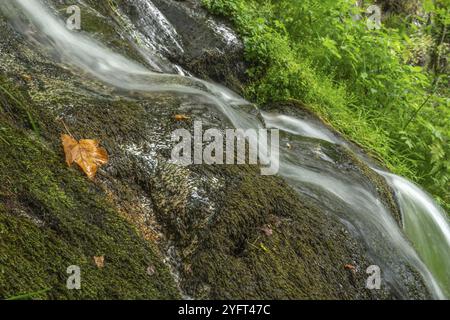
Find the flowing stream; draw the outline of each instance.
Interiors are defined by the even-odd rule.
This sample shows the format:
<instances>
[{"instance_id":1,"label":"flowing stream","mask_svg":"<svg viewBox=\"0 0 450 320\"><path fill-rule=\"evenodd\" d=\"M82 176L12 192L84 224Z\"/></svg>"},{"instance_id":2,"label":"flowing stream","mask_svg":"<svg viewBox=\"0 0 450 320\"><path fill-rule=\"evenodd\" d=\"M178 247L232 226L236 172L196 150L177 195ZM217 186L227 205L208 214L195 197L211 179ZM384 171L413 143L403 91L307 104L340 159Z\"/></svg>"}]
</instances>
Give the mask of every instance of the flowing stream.
<instances>
[{"instance_id":1,"label":"flowing stream","mask_svg":"<svg viewBox=\"0 0 450 320\"><path fill-rule=\"evenodd\" d=\"M394 190L403 216L404 232L378 197L376 192L363 183L349 177L344 172L336 170L331 159L323 153L304 145L305 150L282 145L280 152L280 174L295 189L325 206L331 198L340 208L328 208L330 213L335 215L365 244L370 254L383 270L383 278L394 290L400 298L407 297L402 277L408 264L420 273L433 296L440 299L450 298L450 227L447 215L427 194L414 184L402 178L375 168L378 173L384 177ZM297 137L309 137L324 142L346 146L348 145L323 125L285 115L261 112L264 122L241 106L251 104L222 86L178 74L161 73L161 70L180 70L172 65L160 66L162 59L156 55L165 53L164 38L169 42L169 48L182 52L183 48L177 39L176 31L150 1L136 0L143 11L148 10L147 19L140 19L142 26L149 35L155 35L156 39L146 52L146 59L153 59L159 67L152 71L112 51L83 33L70 31L48 6L38 0L1 1L0 8L6 12L18 30L29 35L33 41L65 63L117 88L143 92L170 92L188 95L215 105L220 112L237 128L260 128L265 126L280 129L284 134L283 139L295 142ZM309 156L306 150L319 155L319 159ZM30 21L37 32L29 33Z\"/></svg>"},{"instance_id":2,"label":"flowing stream","mask_svg":"<svg viewBox=\"0 0 450 320\"><path fill-rule=\"evenodd\" d=\"M384 177L395 193L402 215L403 228L409 240L417 253L412 252L412 248L402 240L401 232L395 224L391 216L373 195L361 188L345 181L345 176L338 180L322 179L323 172L306 175L295 171L292 167L291 172L294 178L306 182L313 181L345 201L352 204L358 209L354 212L362 217L350 217L350 219L356 218L361 221L371 220L369 227L378 225L380 230L387 235L401 248L401 252L417 260L421 259L434 277L431 281L435 281L436 291L441 298L450 296L450 226L448 216L440 206L422 189L406 179L377 168L369 164L378 174ZM277 128L291 134L299 135L327 141L334 144L348 146L348 143L338 137L323 125L303 119L297 119L287 115L262 113L268 127ZM426 268L420 262L416 260L418 268ZM366 240L373 233L369 232L366 235Z\"/></svg>"}]
</instances>

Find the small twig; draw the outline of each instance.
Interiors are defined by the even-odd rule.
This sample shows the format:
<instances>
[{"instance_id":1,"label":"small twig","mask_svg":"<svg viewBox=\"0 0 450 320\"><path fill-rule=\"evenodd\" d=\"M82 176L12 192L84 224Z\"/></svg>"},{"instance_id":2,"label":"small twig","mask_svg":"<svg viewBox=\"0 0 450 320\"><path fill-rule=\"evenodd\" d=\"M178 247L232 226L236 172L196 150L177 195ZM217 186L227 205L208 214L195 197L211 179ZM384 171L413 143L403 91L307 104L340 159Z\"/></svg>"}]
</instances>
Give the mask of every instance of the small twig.
<instances>
[{"instance_id":1,"label":"small twig","mask_svg":"<svg viewBox=\"0 0 450 320\"><path fill-rule=\"evenodd\" d=\"M435 78L433 85L433 89L429 94L425 100L413 114L409 120L405 125L403 129L403 130L407 130L406 129L409 125L418 115L422 109L429 101L434 95L436 92L438 88L438 85L440 80L440 76L439 76Z\"/></svg>"},{"instance_id":2,"label":"small twig","mask_svg":"<svg viewBox=\"0 0 450 320\"><path fill-rule=\"evenodd\" d=\"M421 110L428 102L434 94L434 92L432 93L430 93L426 99L419 108L415 111L411 117L405 125L403 129L403 130L407 130L406 129L409 125L417 116Z\"/></svg>"},{"instance_id":3,"label":"small twig","mask_svg":"<svg viewBox=\"0 0 450 320\"><path fill-rule=\"evenodd\" d=\"M23 108L23 109L27 115L28 119L29 122L34 132L38 135L39 135L39 130L31 114L26 107L23 102L18 99L4 87L0 85L0 89L16 103Z\"/></svg>"},{"instance_id":4,"label":"small twig","mask_svg":"<svg viewBox=\"0 0 450 320\"><path fill-rule=\"evenodd\" d=\"M11 146L11 144L4 138L0 135L0 140L1 140L7 144L9 146Z\"/></svg>"},{"instance_id":5,"label":"small twig","mask_svg":"<svg viewBox=\"0 0 450 320\"><path fill-rule=\"evenodd\" d=\"M5 94L9 96L12 100L18 104L23 107L24 105L24 104L12 95L7 89L0 85L0 90L1 88L4 93L5 91Z\"/></svg>"},{"instance_id":6,"label":"small twig","mask_svg":"<svg viewBox=\"0 0 450 320\"><path fill-rule=\"evenodd\" d=\"M63 119L60 119L60 120L62 123L64 127L67 132L72 138L76 139L71 133Z\"/></svg>"},{"instance_id":7,"label":"small twig","mask_svg":"<svg viewBox=\"0 0 450 320\"><path fill-rule=\"evenodd\" d=\"M48 288L35 292L33 292L25 294L12 297L5 299L8 300L29 300L36 296L46 293L52 289L53 288Z\"/></svg>"}]
</instances>

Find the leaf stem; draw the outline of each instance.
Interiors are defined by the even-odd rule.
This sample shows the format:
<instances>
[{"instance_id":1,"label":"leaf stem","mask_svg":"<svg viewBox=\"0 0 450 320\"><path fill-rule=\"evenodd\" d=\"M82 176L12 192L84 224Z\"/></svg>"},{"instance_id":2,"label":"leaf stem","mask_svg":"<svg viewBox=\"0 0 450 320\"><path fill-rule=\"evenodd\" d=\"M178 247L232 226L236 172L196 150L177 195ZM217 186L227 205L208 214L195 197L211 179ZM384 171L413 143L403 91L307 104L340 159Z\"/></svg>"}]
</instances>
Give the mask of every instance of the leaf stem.
<instances>
[{"instance_id":1,"label":"leaf stem","mask_svg":"<svg viewBox=\"0 0 450 320\"><path fill-rule=\"evenodd\" d=\"M63 119L60 119L66 131L72 138L76 139L72 134L68 128L68 126L66 124Z\"/></svg>"}]
</instances>

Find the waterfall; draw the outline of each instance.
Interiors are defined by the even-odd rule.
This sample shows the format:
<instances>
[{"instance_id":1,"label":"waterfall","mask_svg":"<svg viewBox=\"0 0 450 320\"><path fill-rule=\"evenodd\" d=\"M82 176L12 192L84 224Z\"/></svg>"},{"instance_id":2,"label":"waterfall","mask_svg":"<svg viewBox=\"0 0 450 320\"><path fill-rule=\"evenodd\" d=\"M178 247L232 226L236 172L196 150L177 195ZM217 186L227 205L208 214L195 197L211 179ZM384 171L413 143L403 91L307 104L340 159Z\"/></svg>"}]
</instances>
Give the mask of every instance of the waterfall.
<instances>
[{"instance_id":1,"label":"waterfall","mask_svg":"<svg viewBox=\"0 0 450 320\"><path fill-rule=\"evenodd\" d=\"M450 297L450 224L447 215L427 193L411 182L403 178L376 168L371 168L384 177L395 193L397 201L401 211L405 232L418 254L413 253L407 243L399 237L401 232L397 228L389 213L386 213L382 207L374 210L359 211L367 218L370 213L383 213L385 217L376 216L372 222L374 226L380 218L386 221L381 226L393 228L383 232L392 232L391 236L393 241L397 242L399 246L403 247L403 253L407 251L413 257L420 268L424 269L425 265L432 273L435 279L430 279L434 284L441 297ZM285 115L266 113L262 112L263 116L268 127L280 129L290 133L322 140L341 145L348 146L347 142L338 137L323 125L319 125L304 119L298 119ZM365 208L369 205L381 206L378 202L362 189L356 188L349 183L342 184L343 177L339 180L324 180L319 173L307 178L305 174L291 169L292 175L306 182L315 181L328 190L349 203L359 203L359 208ZM425 264L420 261L419 257Z\"/></svg>"},{"instance_id":2,"label":"waterfall","mask_svg":"<svg viewBox=\"0 0 450 320\"><path fill-rule=\"evenodd\" d=\"M284 147L281 151L280 174L295 190L306 193L318 201L325 203L331 198L340 203L338 218L352 228L357 235L363 239L371 255L383 269L386 280L395 290L400 297L406 297L406 290L400 275L405 265L412 265L422 276L434 298L444 298L449 296L449 224L444 212L421 190L404 179L380 171L396 192L404 219L407 238L389 211L380 201L375 192L362 183L355 182L341 172L336 171L329 159L317 160L299 157L297 151ZM213 104L237 128L257 128L266 125L242 106L251 104L224 87L191 77L172 74L154 72L116 53L82 33L68 31L63 22L38 0L2 1L0 8L15 18L16 27L24 33L30 28L17 12L18 8L39 32L29 35L44 49L50 52L66 64L85 72L109 85L126 90L145 92L171 92L193 96ZM267 126L280 129L291 136L310 137L337 144L344 144L328 129L307 121L287 116L261 113ZM172 28L154 6L140 1L142 7L151 9L152 17L160 20L156 25L163 27L171 36L168 41L179 50L183 50ZM150 22L142 20L143 25Z\"/></svg>"},{"instance_id":3,"label":"waterfall","mask_svg":"<svg viewBox=\"0 0 450 320\"><path fill-rule=\"evenodd\" d=\"M446 297L450 297L450 226L448 217L442 208L437 205L430 195L429 195L416 185L409 181L396 175L381 171L378 171L388 182L395 192L403 216L404 230L422 259L426 264L439 282Z\"/></svg>"}]
</instances>

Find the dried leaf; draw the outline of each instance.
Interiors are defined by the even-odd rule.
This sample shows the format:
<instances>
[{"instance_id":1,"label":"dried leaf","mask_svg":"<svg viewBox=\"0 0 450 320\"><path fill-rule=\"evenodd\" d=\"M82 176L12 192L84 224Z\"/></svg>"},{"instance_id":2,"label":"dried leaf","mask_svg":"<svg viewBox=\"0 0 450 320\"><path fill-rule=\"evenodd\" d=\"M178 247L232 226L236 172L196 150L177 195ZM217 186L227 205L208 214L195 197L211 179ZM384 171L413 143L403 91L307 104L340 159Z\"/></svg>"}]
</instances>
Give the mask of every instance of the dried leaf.
<instances>
[{"instance_id":1,"label":"dried leaf","mask_svg":"<svg viewBox=\"0 0 450 320\"><path fill-rule=\"evenodd\" d=\"M356 267L350 264L348 264L344 265L344 267L345 269L350 270L354 273L356 272Z\"/></svg>"},{"instance_id":2,"label":"dried leaf","mask_svg":"<svg viewBox=\"0 0 450 320\"><path fill-rule=\"evenodd\" d=\"M267 226L264 226L261 228L260 229L265 235L270 237L271 236L273 235L273 231L271 227L269 225L265 225Z\"/></svg>"},{"instance_id":3,"label":"dried leaf","mask_svg":"<svg viewBox=\"0 0 450 320\"><path fill-rule=\"evenodd\" d=\"M154 266L152 265L148 266L148 267L146 271L149 276L151 276L155 274L156 272L156 270Z\"/></svg>"},{"instance_id":4,"label":"dried leaf","mask_svg":"<svg viewBox=\"0 0 450 320\"><path fill-rule=\"evenodd\" d=\"M31 82L32 81L32 77L31 76L27 74L24 74L21 76L23 80L27 82Z\"/></svg>"},{"instance_id":5,"label":"dried leaf","mask_svg":"<svg viewBox=\"0 0 450 320\"><path fill-rule=\"evenodd\" d=\"M103 268L104 266L104 261L105 257L103 256L94 256L93 258L95 263L98 268Z\"/></svg>"},{"instance_id":6,"label":"dried leaf","mask_svg":"<svg viewBox=\"0 0 450 320\"><path fill-rule=\"evenodd\" d=\"M190 119L190 117L185 115L179 114L177 115L175 115L175 120L180 121L185 121Z\"/></svg>"},{"instance_id":7,"label":"dried leaf","mask_svg":"<svg viewBox=\"0 0 450 320\"><path fill-rule=\"evenodd\" d=\"M68 166L70 166L75 162L85 173L91 180L95 177L98 167L107 163L108 161L108 155L106 150L99 147L99 142L96 140L84 139L79 141L79 142L72 137L64 133L61 137Z\"/></svg>"}]
</instances>

